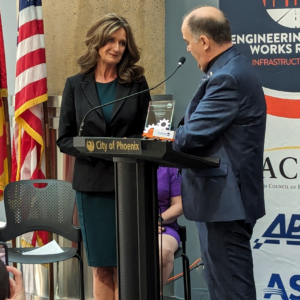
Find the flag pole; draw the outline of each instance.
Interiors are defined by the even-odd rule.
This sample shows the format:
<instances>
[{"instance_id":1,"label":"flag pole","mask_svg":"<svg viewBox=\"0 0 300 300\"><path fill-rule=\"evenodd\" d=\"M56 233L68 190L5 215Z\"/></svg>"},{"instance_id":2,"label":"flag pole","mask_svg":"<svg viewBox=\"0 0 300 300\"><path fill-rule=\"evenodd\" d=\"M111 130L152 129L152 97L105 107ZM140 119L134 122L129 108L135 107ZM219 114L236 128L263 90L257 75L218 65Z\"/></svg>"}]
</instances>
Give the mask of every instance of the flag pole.
<instances>
[{"instance_id":1,"label":"flag pole","mask_svg":"<svg viewBox=\"0 0 300 300\"><path fill-rule=\"evenodd\" d=\"M11 142L10 129L9 114L8 105L8 101L7 97L2 97L4 109L5 119L6 137L7 156L8 167L9 181L10 183L11 175Z\"/></svg>"},{"instance_id":2,"label":"flag pole","mask_svg":"<svg viewBox=\"0 0 300 300\"><path fill-rule=\"evenodd\" d=\"M49 125L48 108L47 101L44 101L43 104L44 123L44 130L45 148L44 146L45 152L45 174L47 179L53 179L52 173L51 171L50 152L50 138Z\"/></svg>"},{"instance_id":3,"label":"flag pole","mask_svg":"<svg viewBox=\"0 0 300 300\"><path fill-rule=\"evenodd\" d=\"M44 101L43 104L44 125L44 132L45 148L44 146L45 152L45 175L47 179L53 179L52 172L51 173L50 152L50 140L49 123L48 108L47 101ZM54 299L54 276L53 265L51 262L49 265L49 298L50 300ZM53 240L53 236L51 232L48 232L48 240L51 241Z\"/></svg>"}]
</instances>

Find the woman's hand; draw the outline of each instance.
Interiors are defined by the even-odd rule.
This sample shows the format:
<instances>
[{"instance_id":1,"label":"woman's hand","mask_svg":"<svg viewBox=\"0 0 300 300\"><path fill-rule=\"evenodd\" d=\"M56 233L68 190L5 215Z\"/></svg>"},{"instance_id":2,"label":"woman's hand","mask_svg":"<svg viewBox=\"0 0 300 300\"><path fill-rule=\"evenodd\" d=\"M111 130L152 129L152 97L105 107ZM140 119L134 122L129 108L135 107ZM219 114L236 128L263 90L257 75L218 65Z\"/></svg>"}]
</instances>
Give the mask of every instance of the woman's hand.
<instances>
[{"instance_id":1,"label":"woman's hand","mask_svg":"<svg viewBox=\"0 0 300 300\"><path fill-rule=\"evenodd\" d=\"M15 280L11 279L13 278L9 278L10 280L10 298L8 299L17 300L26 300L25 291L23 284L23 281L22 274L20 271L13 267L9 266L7 266L7 271L12 273L14 276Z\"/></svg>"},{"instance_id":2,"label":"woman's hand","mask_svg":"<svg viewBox=\"0 0 300 300\"><path fill-rule=\"evenodd\" d=\"M160 234L165 231L165 228L160 226L158 226L158 234Z\"/></svg>"}]
</instances>

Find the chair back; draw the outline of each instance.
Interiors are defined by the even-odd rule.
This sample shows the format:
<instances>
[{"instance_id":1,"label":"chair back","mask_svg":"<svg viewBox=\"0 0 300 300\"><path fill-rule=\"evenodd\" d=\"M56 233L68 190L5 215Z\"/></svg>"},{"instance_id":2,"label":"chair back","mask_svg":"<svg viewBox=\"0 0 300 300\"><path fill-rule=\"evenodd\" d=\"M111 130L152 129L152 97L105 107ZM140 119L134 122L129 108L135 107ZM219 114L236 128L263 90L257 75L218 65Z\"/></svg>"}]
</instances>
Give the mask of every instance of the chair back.
<instances>
[{"instance_id":1,"label":"chair back","mask_svg":"<svg viewBox=\"0 0 300 300\"><path fill-rule=\"evenodd\" d=\"M71 183L65 181L49 179L41 179L37 180L23 180L11 183L6 186L4 192L4 202L7 220L6 227L0 230L0 240L5 241L10 240L27 232L41 230L55 233L64 237L74 242L81 242L81 236L80 229L73 225L73 214L75 202L75 192L72 188Z\"/></svg>"}]
</instances>

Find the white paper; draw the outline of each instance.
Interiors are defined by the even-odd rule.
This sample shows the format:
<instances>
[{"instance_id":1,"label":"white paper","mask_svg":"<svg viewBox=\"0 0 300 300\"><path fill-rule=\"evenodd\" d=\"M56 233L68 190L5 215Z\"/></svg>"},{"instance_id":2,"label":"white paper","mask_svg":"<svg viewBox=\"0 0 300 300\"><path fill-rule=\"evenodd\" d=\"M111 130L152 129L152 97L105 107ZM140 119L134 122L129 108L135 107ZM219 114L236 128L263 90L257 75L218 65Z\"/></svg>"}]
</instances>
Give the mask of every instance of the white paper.
<instances>
[{"instance_id":1,"label":"white paper","mask_svg":"<svg viewBox=\"0 0 300 300\"><path fill-rule=\"evenodd\" d=\"M6 222L0 221L0 228L2 228L6 226Z\"/></svg>"},{"instance_id":2,"label":"white paper","mask_svg":"<svg viewBox=\"0 0 300 300\"><path fill-rule=\"evenodd\" d=\"M61 248L57 243L55 240L54 240L49 243L43 246L38 248L31 251L21 253L24 255L46 255L63 253L64 252Z\"/></svg>"},{"instance_id":3,"label":"white paper","mask_svg":"<svg viewBox=\"0 0 300 300\"><path fill-rule=\"evenodd\" d=\"M6 264L5 257L5 253L0 253L0 260L2 260L4 264Z\"/></svg>"}]
</instances>

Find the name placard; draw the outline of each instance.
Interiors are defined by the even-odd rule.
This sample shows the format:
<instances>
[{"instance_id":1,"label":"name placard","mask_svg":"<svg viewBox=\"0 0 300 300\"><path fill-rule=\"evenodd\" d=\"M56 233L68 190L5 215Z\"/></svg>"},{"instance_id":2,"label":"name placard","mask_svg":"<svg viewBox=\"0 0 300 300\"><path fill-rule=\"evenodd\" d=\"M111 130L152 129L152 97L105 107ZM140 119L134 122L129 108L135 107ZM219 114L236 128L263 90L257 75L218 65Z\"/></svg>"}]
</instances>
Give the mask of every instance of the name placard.
<instances>
[{"instance_id":1,"label":"name placard","mask_svg":"<svg viewBox=\"0 0 300 300\"><path fill-rule=\"evenodd\" d=\"M100 139L86 139L85 141L85 145L88 152L94 153L98 153L121 154L128 154L132 153L137 154L142 154L141 141L140 139L135 139L131 138L127 139L123 138L117 139L119 138L114 138L110 139L108 138L103 139L99 138Z\"/></svg>"}]
</instances>

